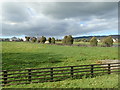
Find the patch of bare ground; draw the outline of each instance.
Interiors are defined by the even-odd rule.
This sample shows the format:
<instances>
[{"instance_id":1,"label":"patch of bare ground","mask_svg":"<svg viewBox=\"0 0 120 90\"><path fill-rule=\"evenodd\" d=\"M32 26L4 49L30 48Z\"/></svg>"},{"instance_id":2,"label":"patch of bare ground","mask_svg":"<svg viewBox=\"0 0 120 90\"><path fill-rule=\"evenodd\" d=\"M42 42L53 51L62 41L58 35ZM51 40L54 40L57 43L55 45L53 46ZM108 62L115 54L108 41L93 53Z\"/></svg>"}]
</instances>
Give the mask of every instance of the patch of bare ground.
<instances>
[{"instance_id":1,"label":"patch of bare ground","mask_svg":"<svg viewBox=\"0 0 120 90\"><path fill-rule=\"evenodd\" d=\"M120 60L99 60L95 63L99 64L103 64L112 63L119 63L117 64L111 64L111 66L119 66L120 64ZM116 68L120 68L120 67L111 67L111 69ZM107 65L100 65L103 66L109 66Z\"/></svg>"}]
</instances>

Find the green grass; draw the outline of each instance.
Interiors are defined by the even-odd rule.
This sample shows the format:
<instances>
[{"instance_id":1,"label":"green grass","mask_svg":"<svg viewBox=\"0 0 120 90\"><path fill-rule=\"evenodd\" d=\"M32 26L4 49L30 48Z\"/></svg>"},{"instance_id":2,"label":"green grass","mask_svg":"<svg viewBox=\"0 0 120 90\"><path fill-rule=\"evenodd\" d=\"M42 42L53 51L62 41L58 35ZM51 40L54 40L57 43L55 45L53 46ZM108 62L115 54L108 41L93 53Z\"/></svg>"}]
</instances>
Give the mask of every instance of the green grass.
<instances>
[{"instance_id":1,"label":"green grass","mask_svg":"<svg viewBox=\"0 0 120 90\"><path fill-rule=\"evenodd\" d=\"M38 83L27 84L21 85L17 85L7 86L4 88L118 88L118 75L116 74L113 74L109 75L99 76L92 78L87 78L79 79L75 79L71 80L73 79L68 79L63 81L53 82Z\"/></svg>"},{"instance_id":2,"label":"green grass","mask_svg":"<svg viewBox=\"0 0 120 90\"><path fill-rule=\"evenodd\" d=\"M47 67L58 66L62 66L75 65L92 64L96 63L97 60L111 59L113 60L118 59L118 48L116 47L86 47L68 46L62 46L54 45L40 44L36 43L22 42L3 42L2 45L2 68L5 69L16 69L33 68Z\"/></svg>"},{"instance_id":3,"label":"green grass","mask_svg":"<svg viewBox=\"0 0 120 90\"><path fill-rule=\"evenodd\" d=\"M45 67L62 66L76 65L93 64L97 62L95 61L107 59L118 60L118 47L83 47L71 46L67 46L51 45L34 43L24 42L3 42L2 45L2 67L4 70L15 69L35 68ZM72 79L68 79L63 81L55 82L48 82L36 84L36 83L26 85L13 85L5 87L7 88L117 88L118 86L118 75L116 74L112 74L110 75L98 76L94 78Z\"/></svg>"}]
</instances>

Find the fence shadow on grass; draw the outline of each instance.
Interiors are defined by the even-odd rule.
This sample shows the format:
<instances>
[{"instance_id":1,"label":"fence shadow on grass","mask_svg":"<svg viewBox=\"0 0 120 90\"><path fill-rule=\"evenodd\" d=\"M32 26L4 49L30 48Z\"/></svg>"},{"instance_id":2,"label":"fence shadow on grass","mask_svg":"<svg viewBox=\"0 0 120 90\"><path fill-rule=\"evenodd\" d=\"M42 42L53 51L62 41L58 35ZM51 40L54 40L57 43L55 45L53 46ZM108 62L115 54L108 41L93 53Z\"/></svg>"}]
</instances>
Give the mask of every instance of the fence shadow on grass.
<instances>
[{"instance_id":1,"label":"fence shadow on grass","mask_svg":"<svg viewBox=\"0 0 120 90\"><path fill-rule=\"evenodd\" d=\"M64 59L64 57L62 57L62 55L51 53L3 53L2 56L2 65L3 69L7 70L10 69L20 69L24 68L22 69L27 68L31 68L31 67L33 68L41 65L42 64L47 63L51 64L49 63L53 64L51 63L58 63L63 61L60 59Z\"/></svg>"}]
</instances>

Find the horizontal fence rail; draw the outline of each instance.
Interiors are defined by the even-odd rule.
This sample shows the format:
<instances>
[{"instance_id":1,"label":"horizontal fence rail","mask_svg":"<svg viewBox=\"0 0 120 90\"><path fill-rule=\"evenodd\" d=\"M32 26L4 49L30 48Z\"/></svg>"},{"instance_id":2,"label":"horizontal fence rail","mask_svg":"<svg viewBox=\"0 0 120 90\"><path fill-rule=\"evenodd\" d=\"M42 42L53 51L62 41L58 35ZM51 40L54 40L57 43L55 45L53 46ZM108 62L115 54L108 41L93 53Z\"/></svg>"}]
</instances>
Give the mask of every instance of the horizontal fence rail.
<instances>
[{"instance_id":1,"label":"horizontal fence rail","mask_svg":"<svg viewBox=\"0 0 120 90\"><path fill-rule=\"evenodd\" d=\"M0 79L2 83L2 86L10 85L27 84L33 83L46 82L51 82L63 80L69 78L79 78L81 79L84 75L87 79L87 77L93 77L99 75L115 73L119 73L120 71L120 63L109 63L107 64L95 64L87 65L71 66L58 67L42 68L30 69L14 70L4 70L0 71L0 75L1 77Z\"/></svg>"}]
</instances>

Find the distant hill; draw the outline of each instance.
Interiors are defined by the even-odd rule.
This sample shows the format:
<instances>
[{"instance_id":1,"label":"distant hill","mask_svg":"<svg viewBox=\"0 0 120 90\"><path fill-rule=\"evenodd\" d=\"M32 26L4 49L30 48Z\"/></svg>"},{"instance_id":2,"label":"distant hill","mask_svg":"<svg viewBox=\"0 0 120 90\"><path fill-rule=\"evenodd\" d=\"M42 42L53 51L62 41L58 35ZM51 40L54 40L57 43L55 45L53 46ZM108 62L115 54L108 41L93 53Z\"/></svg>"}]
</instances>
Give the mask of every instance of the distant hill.
<instances>
[{"instance_id":1,"label":"distant hill","mask_svg":"<svg viewBox=\"0 0 120 90\"><path fill-rule=\"evenodd\" d=\"M102 36L94 36L95 37L98 39L100 39L104 38L108 36L113 36L111 37L115 39L119 37L120 37L120 35L104 35ZM87 39L91 39L93 36L80 36L82 37L72 37L75 39L84 39L82 38Z\"/></svg>"}]
</instances>

